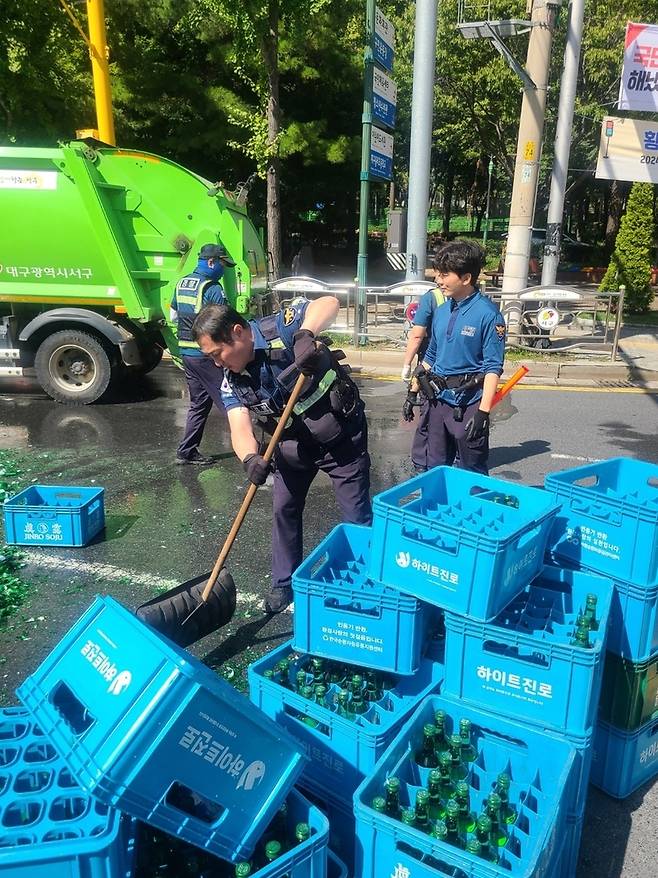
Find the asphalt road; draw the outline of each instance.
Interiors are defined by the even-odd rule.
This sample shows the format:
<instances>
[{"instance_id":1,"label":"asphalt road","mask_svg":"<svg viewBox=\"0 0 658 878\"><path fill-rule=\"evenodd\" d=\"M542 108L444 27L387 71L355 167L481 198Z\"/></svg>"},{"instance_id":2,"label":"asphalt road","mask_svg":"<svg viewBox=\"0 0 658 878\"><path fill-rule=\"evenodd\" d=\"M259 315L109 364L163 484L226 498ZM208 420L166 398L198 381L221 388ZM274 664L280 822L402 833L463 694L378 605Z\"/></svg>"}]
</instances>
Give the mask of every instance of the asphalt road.
<instances>
[{"instance_id":1,"label":"asphalt road","mask_svg":"<svg viewBox=\"0 0 658 878\"><path fill-rule=\"evenodd\" d=\"M165 588L210 569L246 487L244 476L230 449L224 416L212 412L202 450L217 457L217 466L204 469L173 466L175 449L183 427L187 408L181 377L171 364L163 364L138 388L105 404L72 409L50 402L25 378L0 386L0 447L17 449L26 481L105 487L107 532L90 546L80 549L31 549L26 575L32 583L27 601L0 633L0 704L15 703L15 687L37 665L97 593L110 593L132 608ZM515 390L497 411L492 437L492 474L511 481L540 486L546 474L590 460L622 455L658 462L658 396L629 389L532 388ZM260 489L228 562L240 592L238 610L230 625L196 645L194 652L243 689L247 664L291 635L290 613L268 620L261 612L262 595L267 591L270 562L269 531L271 512L270 488ZM658 781L620 803L591 788L577 878L644 878L658 873ZM404 394L402 383L363 379L360 386L368 409L373 465L373 494L412 475L407 454L414 425L404 424L399 414ZM305 544L309 551L340 518L328 480L320 475L312 489L307 506Z\"/></svg>"}]
</instances>

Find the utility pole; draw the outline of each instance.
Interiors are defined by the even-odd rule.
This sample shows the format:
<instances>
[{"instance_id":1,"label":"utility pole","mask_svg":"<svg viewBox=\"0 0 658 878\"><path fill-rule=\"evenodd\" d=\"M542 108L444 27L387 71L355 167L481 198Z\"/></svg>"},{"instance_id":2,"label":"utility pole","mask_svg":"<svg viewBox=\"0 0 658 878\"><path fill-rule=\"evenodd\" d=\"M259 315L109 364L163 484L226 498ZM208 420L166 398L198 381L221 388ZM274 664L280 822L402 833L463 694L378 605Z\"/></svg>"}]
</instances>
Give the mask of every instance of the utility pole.
<instances>
[{"instance_id":1,"label":"utility pole","mask_svg":"<svg viewBox=\"0 0 658 878\"><path fill-rule=\"evenodd\" d=\"M97 119L98 136L100 140L112 146L116 145L113 116L108 58L109 54L106 33L103 0L87 0L87 9L89 36L89 48L91 60Z\"/></svg>"},{"instance_id":2,"label":"utility pole","mask_svg":"<svg viewBox=\"0 0 658 878\"><path fill-rule=\"evenodd\" d=\"M486 201L485 214L485 223L483 237L483 245L485 249L487 244L490 208L490 201L493 169L494 165L493 162L493 158L490 158L488 165L488 177Z\"/></svg>"},{"instance_id":3,"label":"utility pole","mask_svg":"<svg viewBox=\"0 0 658 878\"><path fill-rule=\"evenodd\" d=\"M502 306L516 298L515 294L526 288L543 133L552 41L560 0L533 0L530 35L525 70L532 83L525 83L519 126L514 181L513 185L502 291ZM508 326L513 332L520 319L520 309L509 311Z\"/></svg>"},{"instance_id":4,"label":"utility pole","mask_svg":"<svg viewBox=\"0 0 658 878\"><path fill-rule=\"evenodd\" d=\"M433 122L434 76L436 58L437 0L416 0L413 81L407 227L407 240L406 281L424 280L427 248L427 222L429 202L429 184Z\"/></svg>"},{"instance_id":5,"label":"utility pole","mask_svg":"<svg viewBox=\"0 0 658 878\"><path fill-rule=\"evenodd\" d=\"M583 30L585 0L571 0L570 12L564 58L564 67L561 81L554 156L541 280L541 285L553 285L556 280L560 252L565 194L571 143L574 107L577 88L580 52Z\"/></svg>"}]
</instances>

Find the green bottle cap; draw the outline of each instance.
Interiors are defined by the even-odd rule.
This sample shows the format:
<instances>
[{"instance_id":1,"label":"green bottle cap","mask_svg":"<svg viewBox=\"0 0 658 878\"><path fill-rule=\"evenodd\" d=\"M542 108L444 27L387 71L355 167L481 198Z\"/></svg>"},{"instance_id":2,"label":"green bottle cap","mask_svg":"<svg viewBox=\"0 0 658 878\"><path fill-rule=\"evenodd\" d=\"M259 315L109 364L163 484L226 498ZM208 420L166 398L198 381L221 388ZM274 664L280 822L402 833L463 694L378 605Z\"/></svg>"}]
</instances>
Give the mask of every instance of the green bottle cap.
<instances>
[{"instance_id":1,"label":"green bottle cap","mask_svg":"<svg viewBox=\"0 0 658 878\"><path fill-rule=\"evenodd\" d=\"M450 799L446 804L446 813L448 817L452 817L457 818L459 815L459 805L454 799Z\"/></svg>"},{"instance_id":2,"label":"green bottle cap","mask_svg":"<svg viewBox=\"0 0 658 878\"><path fill-rule=\"evenodd\" d=\"M451 756L449 752L443 751L439 756L439 761L440 767L446 768L449 770L451 766Z\"/></svg>"},{"instance_id":3,"label":"green bottle cap","mask_svg":"<svg viewBox=\"0 0 658 878\"><path fill-rule=\"evenodd\" d=\"M433 786L439 784L441 780L441 774L440 770L435 768L436 769L431 769L428 778L428 784Z\"/></svg>"},{"instance_id":4,"label":"green bottle cap","mask_svg":"<svg viewBox=\"0 0 658 878\"><path fill-rule=\"evenodd\" d=\"M473 854L478 855L481 853L481 845L480 841L476 838L470 838L466 844L466 851Z\"/></svg>"},{"instance_id":5,"label":"green bottle cap","mask_svg":"<svg viewBox=\"0 0 658 878\"><path fill-rule=\"evenodd\" d=\"M311 700L314 696L314 688L310 685L306 685L302 687L301 693L304 698Z\"/></svg>"},{"instance_id":6,"label":"green bottle cap","mask_svg":"<svg viewBox=\"0 0 658 878\"><path fill-rule=\"evenodd\" d=\"M426 789L422 789L417 791L416 796L416 803L422 806L426 806L429 801L429 793Z\"/></svg>"},{"instance_id":7,"label":"green bottle cap","mask_svg":"<svg viewBox=\"0 0 658 878\"><path fill-rule=\"evenodd\" d=\"M503 772L498 775L497 779L497 783L500 788L507 791L510 787L510 782L511 784L510 778L508 774Z\"/></svg>"},{"instance_id":8,"label":"green bottle cap","mask_svg":"<svg viewBox=\"0 0 658 878\"><path fill-rule=\"evenodd\" d=\"M310 828L308 824L304 822L301 822L296 825L295 832L295 836L296 840L300 843L306 840L310 837L311 833Z\"/></svg>"},{"instance_id":9,"label":"green bottle cap","mask_svg":"<svg viewBox=\"0 0 658 878\"><path fill-rule=\"evenodd\" d=\"M491 820L487 814L482 814L478 816L476 823L476 827L478 831L482 832L482 834L486 834L490 833L491 829Z\"/></svg>"},{"instance_id":10,"label":"green bottle cap","mask_svg":"<svg viewBox=\"0 0 658 878\"><path fill-rule=\"evenodd\" d=\"M462 718L459 722L459 726L460 736L464 738L470 737L471 729L471 721L466 718Z\"/></svg>"},{"instance_id":11,"label":"green bottle cap","mask_svg":"<svg viewBox=\"0 0 658 878\"><path fill-rule=\"evenodd\" d=\"M455 787L455 794L457 798L461 798L466 799L469 793L469 784L463 781L458 781Z\"/></svg>"},{"instance_id":12,"label":"green bottle cap","mask_svg":"<svg viewBox=\"0 0 658 878\"><path fill-rule=\"evenodd\" d=\"M402 810L401 817L401 822L407 825L413 825L415 822L415 817L416 817L414 809L406 808Z\"/></svg>"},{"instance_id":13,"label":"green bottle cap","mask_svg":"<svg viewBox=\"0 0 658 878\"><path fill-rule=\"evenodd\" d=\"M386 803L384 797L376 796L372 801L372 806L373 810L381 813L385 813Z\"/></svg>"},{"instance_id":14,"label":"green bottle cap","mask_svg":"<svg viewBox=\"0 0 658 878\"><path fill-rule=\"evenodd\" d=\"M400 781L398 777L394 776L390 776L385 780L385 785L390 792L398 792L400 788Z\"/></svg>"},{"instance_id":15,"label":"green bottle cap","mask_svg":"<svg viewBox=\"0 0 658 878\"><path fill-rule=\"evenodd\" d=\"M446 824L443 820L436 820L433 826L431 834L434 837L440 840L445 840L448 834L448 830Z\"/></svg>"},{"instance_id":16,"label":"green bottle cap","mask_svg":"<svg viewBox=\"0 0 658 878\"><path fill-rule=\"evenodd\" d=\"M247 862L236 863L235 870L235 878L249 878L252 872L251 865Z\"/></svg>"},{"instance_id":17,"label":"green bottle cap","mask_svg":"<svg viewBox=\"0 0 658 878\"><path fill-rule=\"evenodd\" d=\"M423 726L423 736L426 738L433 738L436 730L433 724L428 723Z\"/></svg>"},{"instance_id":18,"label":"green bottle cap","mask_svg":"<svg viewBox=\"0 0 658 878\"><path fill-rule=\"evenodd\" d=\"M265 856L268 861L272 861L282 854L282 849L281 843L277 840L272 840L266 843L265 850Z\"/></svg>"}]
</instances>

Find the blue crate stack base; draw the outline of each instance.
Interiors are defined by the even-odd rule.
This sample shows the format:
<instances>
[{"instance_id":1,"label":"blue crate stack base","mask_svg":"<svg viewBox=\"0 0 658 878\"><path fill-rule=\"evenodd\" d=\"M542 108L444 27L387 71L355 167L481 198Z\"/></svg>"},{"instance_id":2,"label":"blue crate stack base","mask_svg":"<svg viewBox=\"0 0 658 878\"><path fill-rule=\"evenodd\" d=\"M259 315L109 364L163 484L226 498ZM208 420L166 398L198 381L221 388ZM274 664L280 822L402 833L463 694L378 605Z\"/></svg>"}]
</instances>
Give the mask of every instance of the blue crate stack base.
<instances>
[{"instance_id":1,"label":"blue crate stack base","mask_svg":"<svg viewBox=\"0 0 658 878\"><path fill-rule=\"evenodd\" d=\"M647 671L658 659L658 465L618 457L546 476L545 488L562 504L549 539L549 551L554 559L566 566L607 576L613 584L606 662L608 678L594 735L591 774L591 782L611 796L624 798L658 775L658 708L641 689Z\"/></svg>"}]
</instances>

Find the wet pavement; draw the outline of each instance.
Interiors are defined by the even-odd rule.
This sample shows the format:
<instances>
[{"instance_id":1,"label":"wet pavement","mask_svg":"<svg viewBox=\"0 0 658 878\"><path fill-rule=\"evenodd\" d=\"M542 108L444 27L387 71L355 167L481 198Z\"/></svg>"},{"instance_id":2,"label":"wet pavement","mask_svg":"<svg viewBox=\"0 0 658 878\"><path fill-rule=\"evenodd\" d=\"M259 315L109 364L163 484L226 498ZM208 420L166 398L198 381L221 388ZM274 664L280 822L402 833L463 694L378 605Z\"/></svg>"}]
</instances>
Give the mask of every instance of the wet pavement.
<instances>
[{"instance_id":1,"label":"wet pavement","mask_svg":"<svg viewBox=\"0 0 658 878\"><path fill-rule=\"evenodd\" d=\"M97 593L110 593L131 609L165 589L210 569L248 484L231 450L224 415L212 411L201 451L216 456L217 464L211 468L177 467L172 463L187 411L183 378L171 363L163 364L136 388L103 404L73 409L51 402L26 378L0 386L0 448L15 448L24 482L105 487L106 531L89 546L77 549L36 548L29 550L25 577L32 583L26 602L0 631L0 704L15 703L14 689L33 670ZM492 437L492 474L514 481L541 486L546 473L578 465L586 460L624 455L658 462L658 440L655 430L658 396L631 389L568 392L567 388L529 389L515 391L497 408ZM238 607L232 623L194 646L191 651L244 691L248 664L292 635L292 616L264 617L261 600L269 585L270 554L271 488L260 488L227 563L239 587ZM654 874L658 850L658 783L646 786L621 803L593 789L590 794L579 877L622 876L632 878ZM413 429L399 418L405 390L401 382L359 379L369 418L373 471L373 494L412 475L407 456ZM340 518L328 479L319 475L311 489L305 521L305 549L309 552Z\"/></svg>"}]
</instances>

